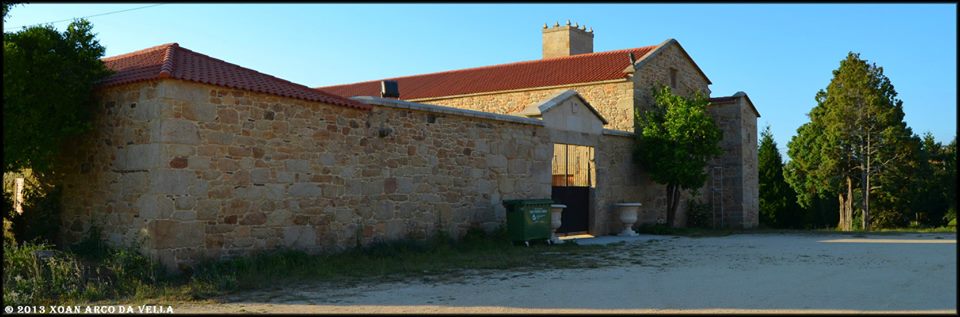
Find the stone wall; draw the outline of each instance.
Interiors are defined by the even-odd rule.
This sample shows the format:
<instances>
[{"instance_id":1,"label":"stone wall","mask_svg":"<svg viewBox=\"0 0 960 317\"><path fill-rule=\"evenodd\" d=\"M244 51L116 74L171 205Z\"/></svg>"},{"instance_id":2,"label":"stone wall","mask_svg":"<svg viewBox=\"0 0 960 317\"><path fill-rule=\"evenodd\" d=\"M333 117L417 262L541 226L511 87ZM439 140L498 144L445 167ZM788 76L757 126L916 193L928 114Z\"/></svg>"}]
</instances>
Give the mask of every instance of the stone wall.
<instances>
[{"instance_id":1,"label":"stone wall","mask_svg":"<svg viewBox=\"0 0 960 317\"><path fill-rule=\"evenodd\" d=\"M64 223L70 240L93 223L108 229L112 243L122 244L144 238L144 249L171 269L202 258L219 258L284 247L314 252L366 244L376 240L426 236L438 229L461 235L471 225L490 229L503 223L505 216L502 199L550 198L550 160L553 148L541 124L503 121L378 106L368 111L165 79L157 83L128 85L110 90L103 95L104 108L124 106L117 119L98 125L105 127L90 136L76 152L88 166L69 182ZM136 109L126 105L137 100ZM123 145L125 150L111 149Z\"/></svg>"},{"instance_id":2,"label":"stone wall","mask_svg":"<svg viewBox=\"0 0 960 317\"><path fill-rule=\"evenodd\" d=\"M756 228L759 224L759 196L758 145L757 114L747 98L741 98L740 116L741 118L741 152L742 156L741 160L743 174L741 186L742 186L743 207L742 228Z\"/></svg>"},{"instance_id":3,"label":"stone wall","mask_svg":"<svg viewBox=\"0 0 960 317\"><path fill-rule=\"evenodd\" d=\"M678 87L672 89L675 94L686 96L691 96L698 91L702 93L705 98L710 96L710 92L708 80L704 78L690 59L688 59L676 42L670 42L661 48L657 55L641 61L642 65L639 66L633 78L635 91L634 95L636 107L643 109L654 104L653 95L653 88L671 84L670 73L671 68L677 70L677 81Z\"/></svg>"},{"instance_id":4,"label":"stone wall","mask_svg":"<svg viewBox=\"0 0 960 317\"><path fill-rule=\"evenodd\" d=\"M541 102L555 94L570 89L575 90L596 109L609 122L604 128L628 131L633 131L633 83L627 80L622 81L606 82L541 89L528 90L509 92L499 92L479 94L465 96L430 99L420 99L412 101L501 114L510 114L519 112L532 103Z\"/></svg>"},{"instance_id":5,"label":"stone wall","mask_svg":"<svg viewBox=\"0 0 960 317\"><path fill-rule=\"evenodd\" d=\"M720 208L717 204L722 203L724 218L723 225L727 227L748 228L755 228L758 223L758 185L756 116L747 103L747 99L741 97L734 101L712 104L707 109L716 120L723 133L721 144L723 154L709 163L708 171L710 172L707 182L701 191L709 196L703 197L716 208ZM722 167L722 201L719 201L711 195L715 188L714 167Z\"/></svg>"},{"instance_id":6,"label":"stone wall","mask_svg":"<svg viewBox=\"0 0 960 317\"><path fill-rule=\"evenodd\" d=\"M165 103L158 95L157 83L151 82L105 89L99 92L101 102L94 116L93 130L75 141L65 145L61 163L66 172L58 181L64 189L62 199L63 207L60 243L77 243L95 223L102 232L102 237L114 245L131 245L140 239L149 221L155 217L156 206L142 199L151 191L151 177L159 166L163 127L160 123L160 110Z\"/></svg>"},{"instance_id":7,"label":"stone wall","mask_svg":"<svg viewBox=\"0 0 960 317\"><path fill-rule=\"evenodd\" d=\"M659 184L652 180L647 172L633 160L634 138L632 134L623 132L606 130L597 149L597 186L594 197L596 206L595 211L599 213L595 216L597 227L590 230L599 234L616 234L623 230L615 204L623 202L642 202L636 225L666 224L667 212L666 189L665 185ZM685 212L689 193L683 193L676 214L675 225L681 227L685 226L686 220Z\"/></svg>"},{"instance_id":8,"label":"stone wall","mask_svg":"<svg viewBox=\"0 0 960 317\"><path fill-rule=\"evenodd\" d=\"M595 207L593 211L599 213L594 216L596 225L591 231L599 234L618 233L623 229L614 204L622 202L639 202L644 203L638 215L641 221L647 221L651 218L655 219L656 215L651 211L655 210L646 198L652 197L649 192L652 188L649 179L633 161L632 156L634 145L632 136L607 134L600 137L600 143L596 150L596 163L597 183L595 193L593 198Z\"/></svg>"}]
</instances>

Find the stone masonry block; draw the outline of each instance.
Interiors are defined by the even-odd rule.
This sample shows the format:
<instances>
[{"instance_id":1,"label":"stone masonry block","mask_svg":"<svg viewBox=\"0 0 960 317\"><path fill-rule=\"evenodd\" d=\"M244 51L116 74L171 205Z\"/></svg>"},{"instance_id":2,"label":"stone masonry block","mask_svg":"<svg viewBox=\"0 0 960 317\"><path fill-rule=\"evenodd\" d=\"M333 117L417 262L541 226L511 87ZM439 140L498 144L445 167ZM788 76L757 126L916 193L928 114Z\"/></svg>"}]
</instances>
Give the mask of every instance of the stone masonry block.
<instances>
[{"instance_id":1,"label":"stone masonry block","mask_svg":"<svg viewBox=\"0 0 960 317\"><path fill-rule=\"evenodd\" d=\"M174 119L166 119L161 121L160 126L160 143L181 144L188 144L195 145L199 143L199 133L196 124L188 120Z\"/></svg>"},{"instance_id":2,"label":"stone masonry block","mask_svg":"<svg viewBox=\"0 0 960 317\"><path fill-rule=\"evenodd\" d=\"M321 195L321 188L317 184L313 183L295 183L289 187L287 191L289 195L296 197L308 197L317 196Z\"/></svg>"},{"instance_id":3,"label":"stone masonry block","mask_svg":"<svg viewBox=\"0 0 960 317\"><path fill-rule=\"evenodd\" d=\"M171 195L183 195L188 193L188 188L196 178L195 174L190 171L178 169L158 169L150 172L151 183L150 190L151 193Z\"/></svg>"},{"instance_id":4,"label":"stone masonry block","mask_svg":"<svg viewBox=\"0 0 960 317\"><path fill-rule=\"evenodd\" d=\"M154 168L160 166L160 158L161 148L160 144L132 144L118 151L116 156L115 167L121 170L142 170Z\"/></svg>"},{"instance_id":5,"label":"stone masonry block","mask_svg":"<svg viewBox=\"0 0 960 317\"><path fill-rule=\"evenodd\" d=\"M154 248L159 249L190 247L200 246L203 244L204 226L203 222L197 221L159 220L153 220L148 223L148 233Z\"/></svg>"},{"instance_id":6,"label":"stone masonry block","mask_svg":"<svg viewBox=\"0 0 960 317\"><path fill-rule=\"evenodd\" d=\"M311 171L309 161L305 160L287 160L285 163L288 172L294 172L307 173Z\"/></svg>"},{"instance_id":7,"label":"stone masonry block","mask_svg":"<svg viewBox=\"0 0 960 317\"><path fill-rule=\"evenodd\" d=\"M316 231L312 226L306 225L301 226L283 227L283 233L284 245L289 247L301 249L313 247L316 245Z\"/></svg>"}]
</instances>

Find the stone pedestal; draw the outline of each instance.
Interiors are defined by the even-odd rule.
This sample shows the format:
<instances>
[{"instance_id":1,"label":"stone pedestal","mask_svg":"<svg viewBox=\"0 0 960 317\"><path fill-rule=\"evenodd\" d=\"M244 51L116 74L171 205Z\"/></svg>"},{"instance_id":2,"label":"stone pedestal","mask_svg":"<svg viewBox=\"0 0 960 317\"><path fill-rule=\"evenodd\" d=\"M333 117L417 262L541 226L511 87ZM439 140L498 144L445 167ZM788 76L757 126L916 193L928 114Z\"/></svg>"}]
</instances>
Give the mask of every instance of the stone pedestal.
<instances>
[{"instance_id":1,"label":"stone pedestal","mask_svg":"<svg viewBox=\"0 0 960 317\"><path fill-rule=\"evenodd\" d=\"M624 227L623 231L617 235L622 236L637 236L638 234L632 230L632 225L637 222L638 216L638 211L642 204L640 203L620 203L615 205L618 210L620 219L623 223Z\"/></svg>"},{"instance_id":2,"label":"stone pedestal","mask_svg":"<svg viewBox=\"0 0 960 317\"><path fill-rule=\"evenodd\" d=\"M552 230L551 237L549 241L553 244L558 244L562 242L556 235L556 231L561 225L561 216L563 209L568 206L561 204L551 204L551 226Z\"/></svg>"}]
</instances>

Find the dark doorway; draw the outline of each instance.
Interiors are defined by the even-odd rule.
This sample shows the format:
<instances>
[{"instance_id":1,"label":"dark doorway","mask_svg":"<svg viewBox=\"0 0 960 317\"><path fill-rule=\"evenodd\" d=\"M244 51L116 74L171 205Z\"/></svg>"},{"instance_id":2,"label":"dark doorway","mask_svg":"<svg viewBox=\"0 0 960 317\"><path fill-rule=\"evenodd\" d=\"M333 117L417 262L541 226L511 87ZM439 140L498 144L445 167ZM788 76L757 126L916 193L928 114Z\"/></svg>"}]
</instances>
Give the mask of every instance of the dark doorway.
<instances>
[{"instance_id":1,"label":"dark doorway","mask_svg":"<svg viewBox=\"0 0 960 317\"><path fill-rule=\"evenodd\" d=\"M557 230L558 233L565 233L584 232L588 231L589 219L589 195L590 187L570 186L561 187L555 186L552 189L552 194L551 198L555 203L567 205L561 215L561 226Z\"/></svg>"},{"instance_id":2,"label":"dark doorway","mask_svg":"<svg viewBox=\"0 0 960 317\"><path fill-rule=\"evenodd\" d=\"M555 203L567 205L561 216L561 226L557 229L557 233L586 233L589 229L590 201L590 190L595 185L594 160L594 151L592 147L563 144L555 144L552 165L553 180L551 198Z\"/></svg>"}]
</instances>

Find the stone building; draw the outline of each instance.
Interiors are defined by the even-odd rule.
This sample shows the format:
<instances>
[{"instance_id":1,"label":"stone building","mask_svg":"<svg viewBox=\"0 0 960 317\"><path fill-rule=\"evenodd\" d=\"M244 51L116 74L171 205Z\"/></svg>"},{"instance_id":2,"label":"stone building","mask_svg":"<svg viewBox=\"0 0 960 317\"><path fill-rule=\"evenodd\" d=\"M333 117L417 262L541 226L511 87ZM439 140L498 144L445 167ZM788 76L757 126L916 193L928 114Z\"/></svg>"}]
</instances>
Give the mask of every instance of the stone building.
<instances>
[{"instance_id":1,"label":"stone building","mask_svg":"<svg viewBox=\"0 0 960 317\"><path fill-rule=\"evenodd\" d=\"M584 199L566 231L604 235L621 231L612 207L617 202L643 201L643 221L662 219L663 187L652 182L633 161L633 111L650 103L650 86L667 82L684 94L709 93L709 81L675 39L643 48L592 53L592 31L566 26L544 28L544 59L540 60L391 79L399 84L401 98L381 98L381 80L315 89L270 76L186 49L174 43L103 59L115 73L100 84L97 94L100 101L93 131L67 147L64 154L62 242L74 243L96 226L111 245L135 245L173 270L203 258L221 258L280 248L293 248L313 252L363 245L377 240L426 237L440 229L460 235L473 226L492 230L506 221L502 200L565 197L567 189ZM722 172L716 198L701 194L700 199L722 200L721 218L724 226L753 227L757 222L756 111L745 94L713 99L711 110L724 130L724 153L711 168Z\"/></svg>"},{"instance_id":2,"label":"stone building","mask_svg":"<svg viewBox=\"0 0 960 317\"><path fill-rule=\"evenodd\" d=\"M543 59L363 82L318 88L324 91L343 96L379 96L381 80L390 80L398 83L401 100L505 114L522 115L525 108L564 91L573 90L598 110L600 115L610 121L604 128L633 133L635 111L644 109L653 103L652 90L660 85L669 85L674 92L688 97L698 93L710 97L710 80L676 40L669 39L657 45L593 53L593 30L567 21L566 25L542 26ZM718 226L750 228L758 226L757 143L756 119L761 116L745 93L739 92L732 96L712 98L709 110L723 131L722 147L725 154L711 162L709 182L699 191L700 199L709 202L715 213L714 221ZM643 190L640 200L644 205L641 221L648 223L665 220L666 201L663 187L652 183L639 172ZM676 220L678 225L685 225L683 199ZM590 208L596 212L606 212L611 206L595 205ZM600 228L591 226L590 233L602 233ZM591 202L599 202L592 195Z\"/></svg>"}]
</instances>

